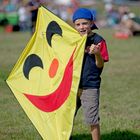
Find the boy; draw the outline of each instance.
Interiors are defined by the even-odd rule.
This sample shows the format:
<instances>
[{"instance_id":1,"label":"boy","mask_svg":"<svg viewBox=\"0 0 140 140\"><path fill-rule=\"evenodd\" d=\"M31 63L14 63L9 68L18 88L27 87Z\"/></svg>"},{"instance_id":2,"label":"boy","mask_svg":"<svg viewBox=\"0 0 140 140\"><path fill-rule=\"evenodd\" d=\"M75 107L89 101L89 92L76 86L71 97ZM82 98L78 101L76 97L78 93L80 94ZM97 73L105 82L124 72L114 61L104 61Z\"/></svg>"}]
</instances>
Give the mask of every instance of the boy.
<instances>
[{"instance_id":1,"label":"boy","mask_svg":"<svg viewBox=\"0 0 140 140\"><path fill-rule=\"evenodd\" d=\"M83 63L81 77L79 87L79 91L78 95L80 95L80 100L79 100L77 99L77 108L76 112L81 105L82 107L86 123L91 126L91 131L92 139L94 140L98 140L100 139L100 135L99 116L99 102L100 86L101 80L100 76L102 72L104 66L104 62L106 62L109 60L107 48L105 40L100 36L97 34L92 32L93 29L97 29L97 27L94 23L93 18L93 16L89 9L83 8L79 8L74 12L73 17L73 22L76 30L82 35L88 34L87 35L87 42L86 42L84 58ZM79 102L79 101L80 101L80 105Z\"/></svg>"}]
</instances>

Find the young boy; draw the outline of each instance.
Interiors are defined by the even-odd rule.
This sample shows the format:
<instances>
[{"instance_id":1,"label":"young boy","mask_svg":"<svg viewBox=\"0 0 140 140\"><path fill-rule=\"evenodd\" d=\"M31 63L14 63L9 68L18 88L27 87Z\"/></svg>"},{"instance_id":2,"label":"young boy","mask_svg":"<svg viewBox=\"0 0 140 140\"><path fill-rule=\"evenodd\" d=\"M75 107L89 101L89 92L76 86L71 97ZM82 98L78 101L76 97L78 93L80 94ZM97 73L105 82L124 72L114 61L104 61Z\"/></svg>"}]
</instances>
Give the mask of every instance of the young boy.
<instances>
[{"instance_id":1,"label":"young boy","mask_svg":"<svg viewBox=\"0 0 140 140\"><path fill-rule=\"evenodd\" d=\"M77 94L81 96L79 101L77 98L77 108L76 112L81 105L82 107L86 123L91 126L91 131L92 139L94 140L98 140L100 139L100 135L99 116L99 102L100 88L101 78L100 76L102 72L104 66L104 62L106 62L109 60L107 48L105 40L100 36L92 31L92 30L96 28L97 30L97 26L94 24L93 17L92 13L88 9L84 8L79 8L74 12L73 17L73 22L76 30L82 35L88 34L87 35L87 42L86 42L84 58L83 63L81 76L79 88L79 92L81 92ZM80 100L80 104L79 103Z\"/></svg>"}]
</instances>

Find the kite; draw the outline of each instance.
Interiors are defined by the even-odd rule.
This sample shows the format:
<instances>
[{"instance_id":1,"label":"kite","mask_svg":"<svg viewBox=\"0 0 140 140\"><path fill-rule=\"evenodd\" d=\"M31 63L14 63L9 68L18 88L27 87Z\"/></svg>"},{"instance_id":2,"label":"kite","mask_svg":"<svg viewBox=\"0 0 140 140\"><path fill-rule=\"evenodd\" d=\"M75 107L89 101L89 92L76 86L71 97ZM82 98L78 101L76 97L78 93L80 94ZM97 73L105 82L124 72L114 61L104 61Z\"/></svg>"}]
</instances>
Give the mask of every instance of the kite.
<instances>
[{"instance_id":1,"label":"kite","mask_svg":"<svg viewBox=\"0 0 140 140\"><path fill-rule=\"evenodd\" d=\"M61 19L45 8L46 7L41 6L39 8L35 32L31 38L29 42L23 51L11 72L6 81L16 98L27 115L44 140L68 140L72 131L73 121L76 105L76 99L82 65L85 44L87 36L82 36L73 28Z\"/></svg>"}]
</instances>

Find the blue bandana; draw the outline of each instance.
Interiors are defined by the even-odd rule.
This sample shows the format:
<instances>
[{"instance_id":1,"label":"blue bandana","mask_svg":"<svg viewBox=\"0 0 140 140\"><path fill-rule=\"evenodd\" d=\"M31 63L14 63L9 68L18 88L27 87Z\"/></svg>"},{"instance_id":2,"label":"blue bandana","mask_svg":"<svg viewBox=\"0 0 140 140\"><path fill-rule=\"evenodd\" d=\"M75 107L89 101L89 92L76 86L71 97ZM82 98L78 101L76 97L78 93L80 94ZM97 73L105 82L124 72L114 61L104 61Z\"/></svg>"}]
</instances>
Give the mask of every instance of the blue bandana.
<instances>
[{"instance_id":1,"label":"blue bandana","mask_svg":"<svg viewBox=\"0 0 140 140\"><path fill-rule=\"evenodd\" d=\"M72 20L73 20L74 23L77 19L83 19L92 20L90 21L94 20L94 19L93 15L89 9L84 8L80 8L78 9L74 12ZM96 25L94 24L92 28L93 29L98 29Z\"/></svg>"},{"instance_id":2,"label":"blue bandana","mask_svg":"<svg viewBox=\"0 0 140 140\"><path fill-rule=\"evenodd\" d=\"M93 16L91 12L89 12L91 11L85 8L80 8L76 10L73 15L73 22L75 22L75 20L80 19L84 19L93 20Z\"/></svg>"}]
</instances>

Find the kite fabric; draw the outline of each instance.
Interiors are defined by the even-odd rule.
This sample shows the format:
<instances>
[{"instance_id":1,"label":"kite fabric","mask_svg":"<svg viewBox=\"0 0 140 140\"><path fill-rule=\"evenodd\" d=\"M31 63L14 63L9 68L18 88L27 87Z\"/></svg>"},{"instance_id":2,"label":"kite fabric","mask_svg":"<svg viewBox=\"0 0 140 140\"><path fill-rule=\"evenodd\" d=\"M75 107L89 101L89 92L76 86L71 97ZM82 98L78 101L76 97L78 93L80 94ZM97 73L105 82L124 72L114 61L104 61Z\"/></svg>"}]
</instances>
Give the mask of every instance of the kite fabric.
<instances>
[{"instance_id":1,"label":"kite fabric","mask_svg":"<svg viewBox=\"0 0 140 140\"><path fill-rule=\"evenodd\" d=\"M25 112L36 128L44 140L68 140L72 131L73 121L76 105L76 99L83 59L85 42L87 37L85 36L82 37L77 31L65 22L44 7L42 5L39 9L38 14L36 28L35 32L29 42L25 48L6 81L8 85L12 91Z\"/></svg>"}]
</instances>

